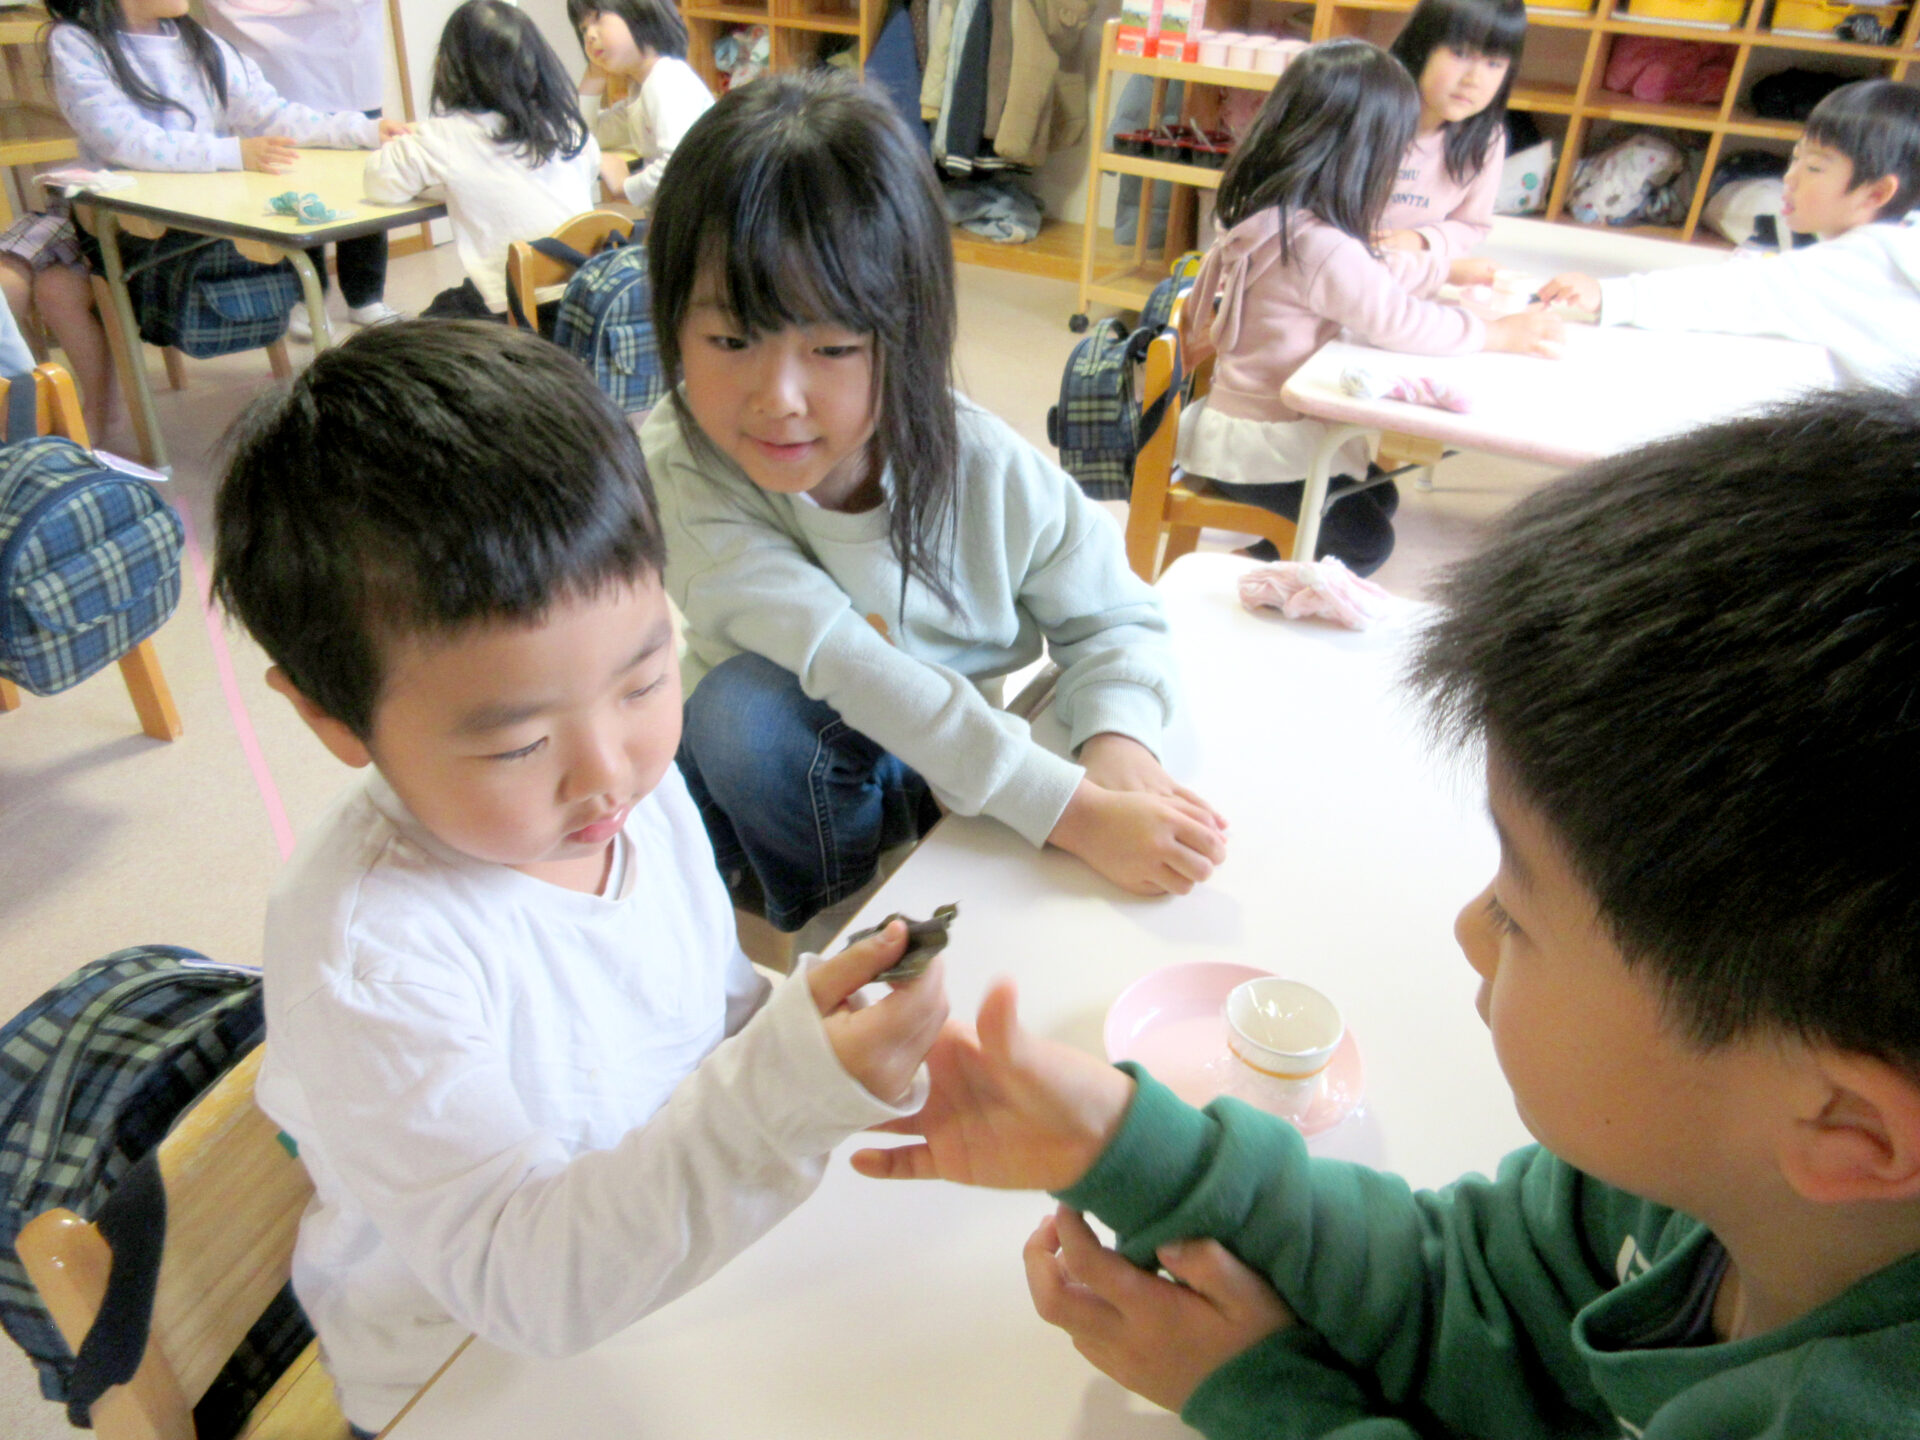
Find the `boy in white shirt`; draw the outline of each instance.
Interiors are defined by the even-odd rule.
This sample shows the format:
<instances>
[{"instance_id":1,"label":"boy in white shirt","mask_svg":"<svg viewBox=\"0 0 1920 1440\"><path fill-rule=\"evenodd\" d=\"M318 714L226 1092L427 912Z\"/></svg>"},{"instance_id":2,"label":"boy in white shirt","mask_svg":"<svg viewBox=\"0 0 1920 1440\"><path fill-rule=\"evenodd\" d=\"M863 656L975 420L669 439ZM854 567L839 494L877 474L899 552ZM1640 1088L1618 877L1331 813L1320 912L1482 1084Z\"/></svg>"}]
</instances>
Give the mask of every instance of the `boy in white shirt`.
<instances>
[{"instance_id":1,"label":"boy in white shirt","mask_svg":"<svg viewBox=\"0 0 1920 1440\"><path fill-rule=\"evenodd\" d=\"M295 1140L316 1187L295 1251L294 1282L356 1430L382 1428L470 1330L510 1350L556 1356L588 1347L701 1281L812 1192L832 1145L873 1123L917 1110L925 1090L919 1066L947 1012L938 966L866 1007L855 993L903 953L900 924L772 990L742 955L702 823L673 764L682 710L658 516L634 433L576 362L530 332L475 322L417 321L370 329L321 354L291 387L244 420L217 501L217 592L273 659L269 678L335 756L368 772L305 837L270 899L265 957L269 1042L258 1102Z\"/></svg>"},{"instance_id":2,"label":"boy in white shirt","mask_svg":"<svg viewBox=\"0 0 1920 1440\"><path fill-rule=\"evenodd\" d=\"M645 213L650 211L672 153L693 123L713 104L713 95L686 61L688 34L677 9L667 0L568 0L568 15L590 60L605 74L590 75L581 86L582 101L596 102L604 94L607 74L623 77L632 87L625 101L599 111L595 133L605 151L629 145L638 152L641 167L629 173L624 156L608 153L602 159L602 180L609 197L622 198Z\"/></svg>"},{"instance_id":3,"label":"boy in white shirt","mask_svg":"<svg viewBox=\"0 0 1920 1440\"><path fill-rule=\"evenodd\" d=\"M1811 112L1784 181L1783 217L1794 232L1819 236L1819 244L1776 257L1743 256L1721 267L1685 267L1597 281L1579 273L1562 274L1541 288L1541 301L1597 313L1599 324L1775 336L1825 345L1845 379L1856 385L1903 389L1920 370L1920 228L1905 222L1920 201L1920 88L1887 80L1863 80L1835 89Z\"/></svg>"}]
</instances>

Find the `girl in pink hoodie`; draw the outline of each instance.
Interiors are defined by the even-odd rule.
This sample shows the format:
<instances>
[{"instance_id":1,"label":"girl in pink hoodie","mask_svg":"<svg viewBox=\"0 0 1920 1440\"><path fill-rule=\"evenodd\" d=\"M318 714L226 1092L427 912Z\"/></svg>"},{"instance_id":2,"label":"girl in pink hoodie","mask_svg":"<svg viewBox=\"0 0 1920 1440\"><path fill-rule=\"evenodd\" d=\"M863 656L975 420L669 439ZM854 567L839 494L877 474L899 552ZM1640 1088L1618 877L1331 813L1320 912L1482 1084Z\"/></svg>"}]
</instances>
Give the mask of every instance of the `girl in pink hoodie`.
<instances>
[{"instance_id":1,"label":"girl in pink hoodie","mask_svg":"<svg viewBox=\"0 0 1920 1440\"><path fill-rule=\"evenodd\" d=\"M1457 259L1481 243L1489 232L1506 154L1505 113L1528 28L1524 0L1421 0L1390 50L1414 78L1419 92L1419 115L1414 140L1404 154L1382 224L1382 247L1433 250Z\"/></svg>"},{"instance_id":2,"label":"girl in pink hoodie","mask_svg":"<svg viewBox=\"0 0 1920 1440\"><path fill-rule=\"evenodd\" d=\"M1378 251L1373 242L1398 166L1414 130L1419 105L1414 83L1398 61L1365 40L1342 39L1311 46L1288 67L1228 165L1216 209L1223 232L1206 257L1185 306L1180 332L1190 366L1216 355L1212 390L1182 413L1177 458L1189 475L1206 477L1226 496L1295 518L1321 424L1288 409L1279 394L1292 372L1344 328L1364 343L1420 354L1456 354L1484 349L1550 355L1563 330L1556 318L1534 310L1487 323L1464 310L1431 300L1453 268L1440 251ZM1317 554L1338 556L1359 574L1371 573L1391 552L1397 491L1387 479L1359 488L1374 471L1361 441L1341 452ZM1249 552L1262 560L1277 557L1264 541Z\"/></svg>"}]
</instances>

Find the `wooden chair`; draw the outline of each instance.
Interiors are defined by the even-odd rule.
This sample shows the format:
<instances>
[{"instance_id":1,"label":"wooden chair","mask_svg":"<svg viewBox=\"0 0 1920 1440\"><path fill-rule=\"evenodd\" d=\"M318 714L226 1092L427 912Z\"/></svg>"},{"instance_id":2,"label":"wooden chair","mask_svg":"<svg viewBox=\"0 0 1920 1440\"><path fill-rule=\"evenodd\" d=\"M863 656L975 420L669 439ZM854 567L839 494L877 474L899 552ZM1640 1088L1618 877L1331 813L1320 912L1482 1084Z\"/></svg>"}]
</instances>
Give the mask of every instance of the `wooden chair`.
<instances>
[{"instance_id":1,"label":"wooden chair","mask_svg":"<svg viewBox=\"0 0 1920 1440\"><path fill-rule=\"evenodd\" d=\"M184 731L151 639L143 641L117 662L144 733L155 740L173 741ZM70 375L61 365L48 363L37 366L33 372L39 433L62 436L84 446L90 444L77 392ZM0 713L16 709L22 703L18 687L0 678ZM10 383L0 379L0 414L4 414Z\"/></svg>"},{"instance_id":2,"label":"wooden chair","mask_svg":"<svg viewBox=\"0 0 1920 1440\"><path fill-rule=\"evenodd\" d=\"M509 248L507 267L508 286L522 313L531 319L537 315L537 298L540 289L564 283L572 273L572 266L540 254L527 242L514 242ZM608 210L595 210L571 217L548 237L589 255L610 232L631 230L634 222L631 216ZM514 322L509 308L509 322Z\"/></svg>"},{"instance_id":3,"label":"wooden chair","mask_svg":"<svg viewBox=\"0 0 1920 1440\"><path fill-rule=\"evenodd\" d=\"M247 1332L287 1281L298 1224L313 1189L305 1169L280 1139L278 1128L254 1104L254 1087L264 1047L253 1050L184 1114L158 1150L166 1204L166 1229L146 1348L134 1378L107 1391L90 1411L99 1440L194 1440L193 1408ZM19 1232L17 1253L64 1337L76 1353L101 1307L114 1257L96 1226L58 1208L36 1217ZM349 1432L313 1343L254 1409L240 1440L345 1440Z\"/></svg>"},{"instance_id":4,"label":"wooden chair","mask_svg":"<svg viewBox=\"0 0 1920 1440\"><path fill-rule=\"evenodd\" d=\"M1136 457L1125 538L1129 566L1150 584L1169 563L1193 550L1204 526L1254 534L1270 540L1284 555L1291 551L1295 533L1294 522L1260 507L1208 494L1202 481L1188 482L1173 459L1182 399L1176 388L1153 434L1144 437ZM1141 400L1143 414L1160 395L1167 394L1179 369L1178 323L1181 307L1176 306L1170 327L1152 341L1146 354L1144 391ZM1212 374L1211 358L1195 370L1191 399L1204 395Z\"/></svg>"}]
</instances>

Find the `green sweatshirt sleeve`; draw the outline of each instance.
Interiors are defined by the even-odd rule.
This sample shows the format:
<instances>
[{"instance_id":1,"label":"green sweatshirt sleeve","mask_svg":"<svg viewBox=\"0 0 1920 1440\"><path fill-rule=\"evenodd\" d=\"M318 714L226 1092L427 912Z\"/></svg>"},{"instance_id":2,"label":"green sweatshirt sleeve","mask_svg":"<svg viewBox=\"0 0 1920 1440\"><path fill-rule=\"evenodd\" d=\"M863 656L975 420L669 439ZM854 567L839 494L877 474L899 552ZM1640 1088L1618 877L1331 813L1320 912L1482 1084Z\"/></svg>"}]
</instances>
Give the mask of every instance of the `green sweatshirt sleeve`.
<instances>
[{"instance_id":1,"label":"green sweatshirt sleeve","mask_svg":"<svg viewBox=\"0 0 1920 1440\"><path fill-rule=\"evenodd\" d=\"M1515 1436L1616 1435L1617 1430L1572 1342L1572 1315L1613 1285L1607 1237L1619 1232L1617 1215L1584 1212L1590 1199L1600 1211L1624 1199L1534 1146L1508 1157L1493 1182L1473 1175L1439 1192L1415 1192L1401 1179L1361 1166L1309 1157L1298 1131L1277 1118L1227 1098L1196 1112L1137 1070L1139 1089L1120 1133L1083 1181L1058 1197L1110 1224L1129 1259L1149 1265L1158 1246L1184 1238L1214 1237L1266 1277L1300 1318L1306 1333L1273 1337L1208 1378L1189 1403L1190 1419L1209 1435L1377 1437L1458 1432ZM1351 1429L1373 1416L1389 1427Z\"/></svg>"}]
</instances>

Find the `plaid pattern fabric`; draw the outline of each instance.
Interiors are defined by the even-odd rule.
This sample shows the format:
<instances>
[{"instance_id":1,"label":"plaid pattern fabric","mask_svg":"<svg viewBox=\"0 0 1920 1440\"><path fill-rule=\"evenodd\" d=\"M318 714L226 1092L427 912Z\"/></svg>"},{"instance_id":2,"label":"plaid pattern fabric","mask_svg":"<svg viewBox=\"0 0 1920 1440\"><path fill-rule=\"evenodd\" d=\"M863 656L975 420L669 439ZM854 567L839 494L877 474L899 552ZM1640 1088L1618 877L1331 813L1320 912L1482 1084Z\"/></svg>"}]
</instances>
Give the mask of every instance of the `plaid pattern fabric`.
<instances>
[{"instance_id":1,"label":"plaid pattern fabric","mask_svg":"<svg viewBox=\"0 0 1920 1440\"><path fill-rule=\"evenodd\" d=\"M576 269L562 293L551 339L587 364L601 388L628 414L650 409L664 397L666 387L659 361L652 320L646 249L636 241L604 247Z\"/></svg>"},{"instance_id":2,"label":"plaid pattern fabric","mask_svg":"<svg viewBox=\"0 0 1920 1440\"><path fill-rule=\"evenodd\" d=\"M191 357L208 358L263 347L285 336L290 311L302 297L301 284L289 261L268 266L244 259L229 241L208 242L205 237L170 231L159 239L129 279L128 289L144 342L175 347Z\"/></svg>"},{"instance_id":3,"label":"plaid pattern fabric","mask_svg":"<svg viewBox=\"0 0 1920 1440\"><path fill-rule=\"evenodd\" d=\"M184 532L178 517L147 482L99 466L86 450L60 437L38 437L0 448L0 674L36 695L63 691L120 658L163 625L179 600Z\"/></svg>"},{"instance_id":4,"label":"plaid pattern fabric","mask_svg":"<svg viewBox=\"0 0 1920 1440\"><path fill-rule=\"evenodd\" d=\"M14 1244L26 1220L61 1205L91 1220L121 1177L160 1141L179 1113L265 1035L258 973L218 965L180 946L150 945L123 950L84 966L0 1029L0 1324L34 1358L46 1397L64 1401L73 1358L18 1260Z\"/></svg>"},{"instance_id":5,"label":"plaid pattern fabric","mask_svg":"<svg viewBox=\"0 0 1920 1440\"><path fill-rule=\"evenodd\" d=\"M1129 500L1134 467L1143 431L1134 377L1151 341L1167 326L1175 300L1189 288L1200 257L1191 251L1174 262L1173 275L1157 284L1142 309L1142 325L1130 332L1118 318L1109 318L1073 348L1063 377L1059 403L1048 412L1047 435L1059 451L1061 465L1093 500ZM1162 406L1156 406L1153 421L1157 425Z\"/></svg>"}]
</instances>

